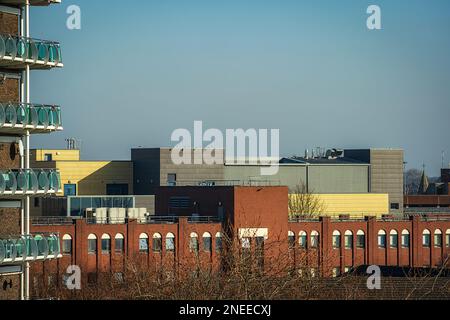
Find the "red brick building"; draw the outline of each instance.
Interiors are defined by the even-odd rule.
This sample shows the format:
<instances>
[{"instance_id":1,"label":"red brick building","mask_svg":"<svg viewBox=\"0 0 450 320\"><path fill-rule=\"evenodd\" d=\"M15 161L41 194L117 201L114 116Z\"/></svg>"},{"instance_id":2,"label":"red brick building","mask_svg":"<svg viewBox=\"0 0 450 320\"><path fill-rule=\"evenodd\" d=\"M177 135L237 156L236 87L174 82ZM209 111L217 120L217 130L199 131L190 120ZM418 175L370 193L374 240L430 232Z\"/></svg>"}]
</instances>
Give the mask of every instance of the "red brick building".
<instances>
[{"instance_id":1,"label":"red brick building","mask_svg":"<svg viewBox=\"0 0 450 320\"><path fill-rule=\"evenodd\" d=\"M364 265L427 267L442 267L450 253L450 218L416 217L406 220L397 220L369 218L358 220L340 220L327 217L307 220L290 220L288 216L288 189L284 187L161 187L156 194L156 211L160 214L145 221L130 220L120 224L110 223L99 224L85 219L42 220L33 226L33 232L59 232L62 240L63 258L56 261L48 261L34 265L33 274L36 283L60 280L69 265L78 265L87 279L99 273L123 273L126 259L135 259L147 267L156 271L163 267L167 271L177 273L181 268L199 266L213 269L220 266L224 237L235 240L241 250L254 248L263 245L263 257L264 265L282 264L286 262L288 267L326 276L337 275L357 266Z\"/></svg>"}]
</instances>

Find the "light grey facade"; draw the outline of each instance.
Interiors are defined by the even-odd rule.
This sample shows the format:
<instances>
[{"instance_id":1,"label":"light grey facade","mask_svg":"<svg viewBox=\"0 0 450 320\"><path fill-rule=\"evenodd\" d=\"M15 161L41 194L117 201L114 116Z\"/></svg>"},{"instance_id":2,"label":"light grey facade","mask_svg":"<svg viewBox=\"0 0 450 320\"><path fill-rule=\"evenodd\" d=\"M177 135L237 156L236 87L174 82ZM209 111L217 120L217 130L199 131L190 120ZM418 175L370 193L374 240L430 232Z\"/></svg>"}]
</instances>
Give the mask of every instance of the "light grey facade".
<instances>
[{"instance_id":1,"label":"light grey facade","mask_svg":"<svg viewBox=\"0 0 450 320\"><path fill-rule=\"evenodd\" d=\"M306 186L309 192L326 194L359 193L369 193L369 171L370 164L358 161L348 161L344 159L332 160L327 159L303 161L292 163L281 163L277 174L272 176L261 176L261 166L255 165L232 165L226 164L222 161L215 165L197 164L189 164L177 165L172 162L171 149L132 149L132 160L134 164L134 190L137 195L155 194L155 187L171 185L175 186L196 185L210 181L226 184L246 184L279 185L288 186L293 192L301 186ZM223 160L223 152L217 156ZM194 163L193 158L190 163Z\"/></svg>"},{"instance_id":2,"label":"light grey facade","mask_svg":"<svg viewBox=\"0 0 450 320\"><path fill-rule=\"evenodd\" d=\"M404 200L403 196L404 174L404 151L399 149L366 149L364 150L345 150L345 157L359 160L370 164L370 192L375 193L385 193L389 194L390 200L390 213L399 214L403 213L403 205Z\"/></svg>"}]
</instances>

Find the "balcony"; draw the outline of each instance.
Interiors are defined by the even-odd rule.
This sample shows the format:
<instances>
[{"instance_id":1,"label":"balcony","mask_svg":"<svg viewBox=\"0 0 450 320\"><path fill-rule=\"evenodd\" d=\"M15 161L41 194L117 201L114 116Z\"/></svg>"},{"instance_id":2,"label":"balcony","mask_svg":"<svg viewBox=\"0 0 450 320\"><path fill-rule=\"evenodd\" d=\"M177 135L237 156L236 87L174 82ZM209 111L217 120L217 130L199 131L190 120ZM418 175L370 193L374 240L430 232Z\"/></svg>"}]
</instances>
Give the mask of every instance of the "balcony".
<instances>
[{"instance_id":1,"label":"balcony","mask_svg":"<svg viewBox=\"0 0 450 320\"><path fill-rule=\"evenodd\" d=\"M30 5L35 6L47 6L54 3L61 3L61 0L29 0ZM16 6L25 5L26 1L24 0L0 0L0 4L13 5L18 5Z\"/></svg>"},{"instance_id":2,"label":"balcony","mask_svg":"<svg viewBox=\"0 0 450 320\"><path fill-rule=\"evenodd\" d=\"M62 257L60 247L60 238L58 234L37 234L33 235L28 235L6 238L8 239L0 239L0 265L13 264L28 262L41 261L57 259Z\"/></svg>"},{"instance_id":3,"label":"balcony","mask_svg":"<svg viewBox=\"0 0 450 320\"><path fill-rule=\"evenodd\" d=\"M32 69L48 69L56 67L63 67L62 61L61 50L59 43L50 41L40 40L16 36L0 34L0 67L12 69L22 69L28 65Z\"/></svg>"},{"instance_id":4,"label":"balcony","mask_svg":"<svg viewBox=\"0 0 450 320\"><path fill-rule=\"evenodd\" d=\"M36 195L57 194L61 189L61 180L59 172L53 169L17 169L19 170L0 171L0 196Z\"/></svg>"},{"instance_id":5,"label":"balcony","mask_svg":"<svg viewBox=\"0 0 450 320\"><path fill-rule=\"evenodd\" d=\"M61 114L61 108L58 106L16 103L2 104L0 102L0 133L13 134L22 134L26 131L30 131L32 133L46 133L63 130Z\"/></svg>"}]
</instances>

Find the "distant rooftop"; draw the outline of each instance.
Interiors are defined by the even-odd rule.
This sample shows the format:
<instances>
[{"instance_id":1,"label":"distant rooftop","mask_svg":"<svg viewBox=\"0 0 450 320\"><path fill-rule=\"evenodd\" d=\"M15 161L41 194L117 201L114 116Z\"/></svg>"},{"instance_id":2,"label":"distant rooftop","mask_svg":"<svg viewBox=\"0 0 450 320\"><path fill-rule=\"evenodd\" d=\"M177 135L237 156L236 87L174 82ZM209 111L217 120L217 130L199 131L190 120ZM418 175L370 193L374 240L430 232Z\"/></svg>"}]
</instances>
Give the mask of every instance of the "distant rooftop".
<instances>
[{"instance_id":1,"label":"distant rooftop","mask_svg":"<svg viewBox=\"0 0 450 320\"><path fill-rule=\"evenodd\" d=\"M356 164L367 165L367 163L357 160L350 158L343 157L333 158L326 158L322 157L318 158L293 157L292 157L288 158L283 158L280 160L280 164L315 164Z\"/></svg>"}]
</instances>

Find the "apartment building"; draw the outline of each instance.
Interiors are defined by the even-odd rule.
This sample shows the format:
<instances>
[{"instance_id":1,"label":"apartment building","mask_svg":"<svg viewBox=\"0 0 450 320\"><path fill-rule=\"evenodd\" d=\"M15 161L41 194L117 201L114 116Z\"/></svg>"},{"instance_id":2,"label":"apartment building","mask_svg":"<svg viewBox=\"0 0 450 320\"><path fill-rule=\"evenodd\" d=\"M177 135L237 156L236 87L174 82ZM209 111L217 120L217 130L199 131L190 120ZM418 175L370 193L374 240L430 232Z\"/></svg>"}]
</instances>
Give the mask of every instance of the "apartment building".
<instances>
[{"instance_id":1,"label":"apartment building","mask_svg":"<svg viewBox=\"0 0 450 320\"><path fill-rule=\"evenodd\" d=\"M40 261L56 259L60 257L59 244L59 237L57 233L33 233L30 227L30 204L33 198L56 194L61 188L58 170L30 167L30 139L33 134L47 134L63 130L61 119L61 108L56 105L48 105L33 101L30 92L31 74L32 70L46 70L63 67L60 46L58 42L33 39L30 33L30 6L47 6L61 1L55 0L0 0L0 7L0 299L28 299L30 295L29 288L29 279L30 264Z\"/></svg>"}]
</instances>

